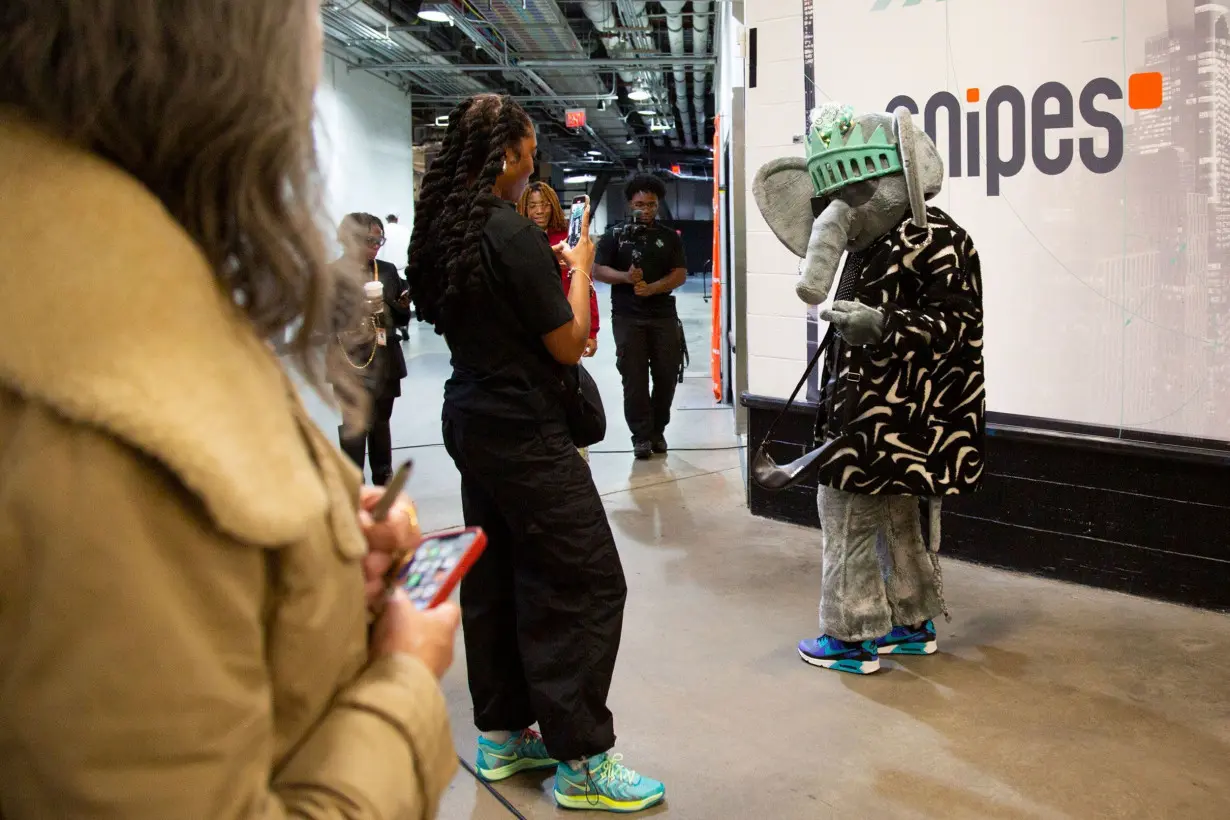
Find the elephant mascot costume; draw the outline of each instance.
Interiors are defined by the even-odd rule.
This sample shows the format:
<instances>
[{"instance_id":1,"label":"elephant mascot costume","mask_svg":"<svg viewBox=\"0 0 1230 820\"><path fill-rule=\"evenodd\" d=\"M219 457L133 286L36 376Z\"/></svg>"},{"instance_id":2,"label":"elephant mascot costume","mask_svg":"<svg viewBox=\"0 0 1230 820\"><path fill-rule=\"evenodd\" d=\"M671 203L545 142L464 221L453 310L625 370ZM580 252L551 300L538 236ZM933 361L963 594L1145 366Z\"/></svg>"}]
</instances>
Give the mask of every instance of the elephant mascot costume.
<instances>
[{"instance_id":1,"label":"elephant mascot costume","mask_svg":"<svg viewBox=\"0 0 1230 820\"><path fill-rule=\"evenodd\" d=\"M819 471L818 504L823 534L823 565L819 617L820 637L799 643L800 657L814 666L861 674L878 671L882 654L930 654L936 651L935 617L947 614L938 559L940 497L978 489L984 466L985 414L980 260L967 233L944 212L926 203L940 191L945 171L936 146L925 133L916 132L908 110L857 115L848 105L828 104L814 111L806 139L806 158L790 157L770 161L758 173L753 188L758 206L777 238L803 260L796 294L808 305L825 303L840 268L841 275L833 303L819 315L829 323L820 403L809 467ZM921 499L927 500L929 537L924 543Z\"/></svg>"}]
</instances>

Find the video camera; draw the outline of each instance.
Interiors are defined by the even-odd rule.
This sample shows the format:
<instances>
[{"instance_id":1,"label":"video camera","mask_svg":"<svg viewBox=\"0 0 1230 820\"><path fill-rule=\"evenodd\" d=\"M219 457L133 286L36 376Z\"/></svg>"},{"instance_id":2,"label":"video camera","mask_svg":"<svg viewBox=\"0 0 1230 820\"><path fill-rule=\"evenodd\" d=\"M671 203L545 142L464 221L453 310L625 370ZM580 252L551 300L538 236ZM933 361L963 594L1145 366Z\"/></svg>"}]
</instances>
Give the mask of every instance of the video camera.
<instances>
[{"instance_id":1,"label":"video camera","mask_svg":"<svg viewBox=\"0 0 1230 820\"><path fill-rule=\"evenodd\" d=\"M632 258L633 264L640 267L643 256L640 245L648 237L649 226L644 220L644 212L640 210L634 210L629 219L616 229L616 237L619 244L633 243Z\"/></svg>"}]
</instances>

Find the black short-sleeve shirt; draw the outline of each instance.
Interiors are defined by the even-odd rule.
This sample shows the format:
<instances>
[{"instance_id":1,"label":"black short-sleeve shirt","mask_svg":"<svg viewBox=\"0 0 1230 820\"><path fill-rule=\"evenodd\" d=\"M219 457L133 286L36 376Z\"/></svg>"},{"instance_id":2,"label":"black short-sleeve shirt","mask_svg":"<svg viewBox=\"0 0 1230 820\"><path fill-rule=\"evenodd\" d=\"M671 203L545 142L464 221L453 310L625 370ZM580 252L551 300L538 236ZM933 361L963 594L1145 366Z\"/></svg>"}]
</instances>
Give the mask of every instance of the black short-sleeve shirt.
<instances>
[{"instance_id":1,"label":"black short-sleeve shirt","mask_svg":"<svg viewBox=\"0 0 1230 820\"><path fill-rule=\"evenodd\" d=\"M637 231L628 231L626 222L611 226L602 236L596 250L595 264L626 272L632 267L634 251L640 250L642 272L646 282L651 283L668 276L672 270L687 267L682 240L673 228L658 221ZM670 293L644 297L637 297L632 285L612 285L612 315L654 318L676 316L675 297Z\"/></svg>"},{"instance_id":2,"label":"black short-sleeve shirt","mask_svg":"<svg viewBox=\"0 0 1230 820\"><path fill-rule=\"evenodd\" d=\"M557 393L559 367L540 338L573 320L573 313L561 286L558 264L543 232L503 201L492 209L481 239L483 285L468 297L466 318L445 334L452 356L453 375L445 384L445 410L520 420L561 420L564 412Z\"/></svg>"}]
</instances>

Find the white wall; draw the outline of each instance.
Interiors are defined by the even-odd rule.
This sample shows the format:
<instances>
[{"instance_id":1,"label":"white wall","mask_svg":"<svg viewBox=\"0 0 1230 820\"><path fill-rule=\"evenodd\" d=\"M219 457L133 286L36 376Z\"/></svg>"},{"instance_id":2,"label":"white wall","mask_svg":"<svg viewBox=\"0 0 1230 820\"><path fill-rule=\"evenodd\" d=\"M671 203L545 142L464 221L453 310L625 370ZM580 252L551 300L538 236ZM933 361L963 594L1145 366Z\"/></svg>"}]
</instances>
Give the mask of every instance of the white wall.
<instances>
[{"instance_id":1,"label":"white wall","mask_svg":"<svg viewBox=\"0 0 1230 820\"><path fill-rule=\"evenodd\" d=\"M747 281L746 287L748 370L747 391L756 395L787 398L806 367L806 308L793 292L799 260L779 242L762 217L753 197L751 183L758 169L768 161L781 156L803 154L803 147L792 143L793 136L804 132L802 0L755 0L746 4L746 28L757 28L757 86L746 88L745 178L739 194L745 198Z\"/></svg>"},{"instance_id":2,"label":"white wall","mask_svg":"<svg viewBox=\"0 0 1230 820\"><path fill-rule=\"evenodd\" d=\"M1230 132L1207 127L1230 110L1230 46L1216 33L1227 13L1221 5L1150 0L998 0L994 3L814 0L816 103L837 99L861 110L884 110L907 96L919 112L914 122L925 129L928 105L948 177L933 204L951 213L976 242L982 269L988 410L995 412L1230 441L1230 199L1223 171L1230 156ZM771 234L747 191L749 392L778 397L787 396L806 365L806 309L792 292L798 261ZM792 138L805 132L802 0L756 0L747 3L749 27L758 28L758 83L747 91L746 182L770 158L803 154ZM856 37L827 38L826 33L872 31L893 49L895 60L852 67L866 50ZM933 117L946 96L960 116L960 132ZM1158 82L1162 99L1133 98L1132 86ZM1034 46L1041 37L1056 47L1043 53Z\"/></svg>"},{"instance_id":3,"label":"white wall","mask_svg":"<svg viewBox=\"0 0 1230 820\"><path fill-rule=\"evenodd\" d=\"M317 94L316 136L325 186L326 208L335 226L346 213L359 211L375 214L383 219L390 213L397 214L406 228L412 227L414 208L412 127L410 98L386 82L366 72L347 72L346 66L335 58L326 56L322 82Z\"/></svg>"}]
</instances>

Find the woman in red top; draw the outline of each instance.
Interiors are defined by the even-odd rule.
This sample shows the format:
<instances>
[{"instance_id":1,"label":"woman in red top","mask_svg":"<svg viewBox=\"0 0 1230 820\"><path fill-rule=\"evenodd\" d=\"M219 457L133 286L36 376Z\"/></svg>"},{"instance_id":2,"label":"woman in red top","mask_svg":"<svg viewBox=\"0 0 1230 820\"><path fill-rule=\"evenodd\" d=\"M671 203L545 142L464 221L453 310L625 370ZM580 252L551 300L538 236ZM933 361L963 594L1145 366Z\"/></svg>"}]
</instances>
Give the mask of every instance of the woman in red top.
<instances>
[{"instance_id":1,"label":"woman in red top","mask_svg":"<svg viewBox=\"0 0 1230 820\"><path fill-rule=\"evenodd\" d=\"M519 213L533 222L547 233L549 243L553 246L567 239L568 229L568 221L562 209L557 195L549 185L543 182L535 182L527 186L519 202L518 209ZM596 293L591 290L590 306L591 314L591 327L589 340L582 356L591 357L596 353L598 345L599 315ZM568 267L561 261L560 266L562 286L567 294L570 286L570 278Z\"/></svg>"}]
</instances>

